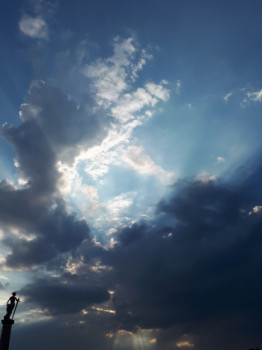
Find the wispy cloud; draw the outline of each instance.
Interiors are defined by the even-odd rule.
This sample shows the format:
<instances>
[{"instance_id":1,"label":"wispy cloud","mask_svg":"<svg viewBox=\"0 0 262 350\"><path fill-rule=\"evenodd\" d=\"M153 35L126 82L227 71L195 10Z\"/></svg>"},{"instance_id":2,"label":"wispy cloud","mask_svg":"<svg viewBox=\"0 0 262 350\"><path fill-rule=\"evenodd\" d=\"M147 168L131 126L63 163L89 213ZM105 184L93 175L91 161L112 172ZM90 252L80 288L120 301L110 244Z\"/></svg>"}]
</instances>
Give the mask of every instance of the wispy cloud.
<instances>
[{"instance_id":1,"label":"wispy cloud","mask_svg":"<svg viewBox=\"0 0 262 350\"><path fill-rule=\"evenodd\" d=\"M241 104L242 107L244 107L251 102L261 102L262 100L262 88L261 90L255 91L249 91L245 92L245 96L242 101Z\"/></svg>"},{"instance_id":2,"label":"wispy cloud","mask_svg":"<svg viewBox=\"0 0 262 350\"><path fill-rule=\"evenodd\" d=\"M43 39L47 40L49 37L49 33L48 26L44 19L40 16L36 17L32 17L26 14L24 15L23 15L19 22L19 28L22 33L32 38Z\"/></svg>"},{"instance_id":3,"label":"wispy cloud","mask_svg":"<svg viewBox=\"0 0 262 350\"><path fill-rule=\"evenodd\" d=\"M127 88L128 84L127 80L131 73L134 77L138 69L137 66L134 68L133 60L136 49L134 42L134 38L132 37L122 40L118 37L113 41L113 55L105 59L100 58L96 60L96 62L86 65L83 70L83 74L87 77L92 79L93 84L97 92L97 98L100 104L116 101L119 95Z\"/></svg>"},{"instance_id":4,"label":"wispy cloud","mask_svg":"<svg viewBox=\"0 0 262 350\"><path fill-rule=\"evenodd\" d=\"M247 92L247 95L246 93L248 100L257 102L261 102L262 100L262 89L254 92Z\"/></svg>"},{"instance_id":5,"label":"wispy cloud","mask_svg":"<svg viewBox=\"0 0 262 350\"><path fill-rule=\"evenodd\" d=\"M223 97L223 98L226 103L232 95L232 92L230 92Z\"/></svg>"},{"instance_id":6,"label":"wispy cloud","mask_svg":"<svg viewBox=\"0 0 262 350\"><path fill-rule=\"evenodd\" d=\"M144 152L142 147L133 146L129 146L126 152L123 154L122 159L123 161L139 173L143 175L151 175L155 176L159 178L163 181L168 181L170 182L174 180L174 174L170 172L165 171L164 169L154 163L152 159L147 155Z\"/></svg>"}]
</instances>

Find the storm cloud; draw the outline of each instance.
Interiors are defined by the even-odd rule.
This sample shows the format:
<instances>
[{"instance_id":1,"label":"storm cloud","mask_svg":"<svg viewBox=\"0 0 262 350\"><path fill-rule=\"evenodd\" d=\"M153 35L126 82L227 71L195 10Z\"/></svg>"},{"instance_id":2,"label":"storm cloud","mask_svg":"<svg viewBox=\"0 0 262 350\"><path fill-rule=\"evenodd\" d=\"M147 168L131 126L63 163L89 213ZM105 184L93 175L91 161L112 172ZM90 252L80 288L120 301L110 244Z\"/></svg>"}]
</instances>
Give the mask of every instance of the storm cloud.
<instances>
[{"instance_id":1,"label":"storm cloud","mask_svg":"<svg viewBox=\"0 0 262 350\"><path fill-rule=\"evenodd\" d=\"M20 291L27 299L27 303L34 303L41 306L43 309L47 309L53 315L73 313L78 313L89 305L91 304L104 302L109 299L109 294L106 288L96 285L92 285L91 283L85 284L79 278L75 278L72 282L64 280L64 282L54 279L47 280L37 280L35 283L24 288Z\"/></svg>"},{"instance_id":2,"label":"storm cloud","mask_svg":"<svg viewBox=\"0 0 262 350\"><path fill-rule=\"evenodd\" d=\"M68 211L66 203L58 191L58 182L61 178L61 174L57 168L57 160L73 161L74 157L84 148L100 142L105 135L105 122L102 123L102 113L95 111L89 99L89 105L85 102L79 106L63 92L58 88L47 84L41 81L34 81L30 88L27 101L21 107L20 115L22 123L15 127L5 124L2 128L3 137L14 147L16 154L15 164L18 168L18 174L21 185L17 187L7 180L2 180L0 184L0 220L2 225L8 232L14 228L18 228L23 237L13 237L7 234L4 243L11 248L11 253L6 256L6 265L15 268L28 267L40 264L53 258L62 252L67 252L77 247L89 234L89 228L85 220L79 220L75 214Z\"/></svg>"},{"instance_id":3,"label":"storm cloud","mask_svg":"<svg viewBox=\"0 0 262 350\"><path fill-rule=\"evenodd\" d=\"M29 302L49 311L54 316L65 313L77 314L86 306L99 302L105 309L104 303L109 301L108 289L114 290L112 304L115 314L107 331L115 332L120 328L136 334L139 329L158 330L155 336L160 347L170 350L174 341L189 344L190 338L197 350L205 345L204 338L208 344L211 336L220 339L214 348L219 349L227 337L229 324L233 322L231 329L231 344L238 344L238 332L246 332L246 347L259 336L258 324L262 310L260 298L262 290L261 277L262 219L261 211L252 198L241 188L229 187L215 181L180 181L174 186L172 195L159 202L153 220L140 222L119 231L116 236L118 242L114 248L106 249L90 244L83 246L77 254L86 254L82 259L81 267L77 267L75 274L65 274L53 280L48 279L38 280L22 289L20 294L25 296ZM98 258L101 265L93 265ZM203 336L208 331L209 335Z\"/></svg>"},{"instance_id":4,"label":"storm cloud","mask_svg":"<svg viewBox=\"0 0 262 350\"><path fill-rule=\"evenodd\" d=\"M138 325L143 328L166 328L176 325L198 329L198 324L207 325L214 319L227 321L237 313L239 322L244 322L242 331L248 323L250 328L258 322L262 310L260 298L262 287L260 282L262 237L261 239L262 219L259 211L246 211L252 204L251 198L239 190L230 189L213 181L203 182L181 182L175 186L173 196L159 203L154 223L144 223L125 229L119 233L119 245L104 256L104 262L113 267L112 273L118 285L114 297L114 303L121 326L127 329L133 329ZM163 222L173 222L173 226L162 226Z\"/></svg>"}]
</instances>

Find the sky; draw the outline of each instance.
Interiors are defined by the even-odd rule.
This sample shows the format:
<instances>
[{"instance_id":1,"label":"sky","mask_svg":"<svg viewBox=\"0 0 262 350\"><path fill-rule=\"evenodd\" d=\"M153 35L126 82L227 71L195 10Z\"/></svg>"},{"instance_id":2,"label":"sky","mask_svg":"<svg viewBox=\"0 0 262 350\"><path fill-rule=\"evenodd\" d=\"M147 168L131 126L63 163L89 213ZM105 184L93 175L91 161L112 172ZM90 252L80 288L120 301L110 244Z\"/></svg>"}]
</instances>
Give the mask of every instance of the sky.
<instances>
[{"instance_id":1,"label":"sky","mask_svg":"<svg viewBox=\"0 0 262 350\"><path fill-rule=\"evenodd\" d=\"M6 301L14 290L20 298L12 332L11 349L66 350L72 349L121 350L240 350L262 347L261 325L262 265L262 137L262 41L261 0L207 0L99 0L95 1L77 0L2 0L0 6L1 46L0 85L1 126L0 149L0 311L4 317Z\"/></svg>"}]
</instances>

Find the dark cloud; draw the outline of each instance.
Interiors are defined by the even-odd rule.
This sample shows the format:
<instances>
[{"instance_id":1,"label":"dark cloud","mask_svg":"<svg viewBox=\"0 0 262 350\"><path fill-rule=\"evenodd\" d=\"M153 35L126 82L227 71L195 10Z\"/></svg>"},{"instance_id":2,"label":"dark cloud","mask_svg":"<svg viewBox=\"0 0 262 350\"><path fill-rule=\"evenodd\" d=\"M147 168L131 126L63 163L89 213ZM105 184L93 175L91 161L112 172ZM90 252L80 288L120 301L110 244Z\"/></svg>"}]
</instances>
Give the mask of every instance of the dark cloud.
<instances>
[{"instance_id":1,"label":"dark cloud","mask_svg":"<svg viewBox=\"0 0 262 350\"><path fill-rule=\"evenodd\" d=\"M221 324L235 317L238 321L238 331L246 332L247 338L251 333L247 330L258 322L262 309L260 298L262 287L260 280L262 269L261 259L262 239L262 219L259 213L244 211L254 205L249 197L240 191L229 189L212 181L206 182L179 183L175 188L173 196L159 204L154 223L135 225L120 232L119 243L111 252L104 253L103 261L113 267L112 277L118 282L114 299L119 324L126 329L133 329L137 326L148 328L165 328L175 325L193 329L196 333L199 325L204 326L215 320ZM159 226L158 222L164 223L166 217L166 222L174 222L174 226ZM227 331L225 326L221 331L225 335Z\"/></svg>"},{"instance_id":2,"label":"dark cloud","mask_svg":"<svg viewBox=\"0 0 262 350\"><path fill-rule=\"evenodd\" d=\"M33 194L38 195L43 192L53 192L56 187L56 182L59 176L55 166L57 160L54 152L48 140L39 125L35 120L31 120L22 123L19 127L11 127L5 124L2 130L3 134L7 141L13 145L17 154L16 158L18 162L20 175L24 178L29 181L29 185L32 191L37 192Z\"/></svg>"},{"instance_id":3,"label":"dark cloud","mask_svg":"<svg viewBox=\"0 0 262 350\"><path fill-rule=\"evenodd\" d=\"M238 334L245 334L246 345L259 339L260 331L257 326L262 310L261 296L262 292L261 274L262 224L261 208L253 209L258 203L245 193L253 186L246 180L247 186L227 188L224 184L211 181L196 181L180 182L175 185L171 196L161 201L157 207L154 220L150 222L141 222L125 228L117 234L118 244L112 249L104 250L89 241L89 228L86 222L67 210L67 206L57 189L57 184L60 177L56 164L59 159L70 162L81 149L97 144L103 139L107 122L101 112L95 109L91 100L86 98L78 104L57 87L41 82L34 82L31 87L27 101L21 108L22 123L18 127L3 126L3 134L6 140L13 145L16 151L20 176L28 181L26 187L17 188L5 179L0 184L0 221L6 232L3 242L12 249L6 257L6 266L13 268L25 268L42 265L62 273L59 278L38 279L20 290L20 294L26 297L28 305L46 309L54 316L66 321L68 314L75 316L86 306L109 301L108 288L115 290L113 305L117 312L109 330L114 331L121 329L136 331L138 327L160 329L158 348L169 350L174 347L174 339L178 341L185 334L190 334L196 343L196 349L207 349L214 341L213 350L225 347L229 325L233 322L229 345L241 345ZM81 267L76 267L77 275L65 274L65 265L69 256L79 260L80 254L84 256ZM14 226L25 236L12 236L7 233ZM167 330L176 328L176 335L172 334ZM253 178L258 179L259 168Z\"/></svg>"},{"instance_id":4,"label":"dark cloud","mask_svg":"<svg viewBox=\"0 0 262 350\"><path fill-rule=\"evenodd\" d=\"M19 293L27 298L27 302L39 305L44 309L47 309L52 315L73 313L77 313L91 304L104 302L108 300L110 296L106 288L92 283L92 282L87 283L79 278L77 278L71 283L67 280L49 279L51 280L37 280L34 284L28 285L19 292Z\"/></svg>"},{"instance_id":5,"label":"dark cloud","mask_svg":"<svg viewBox=\"0 0 262 350\"><path fill-rule=\"evenodd\" d=\"M6 234L3 242L7 245L11 247L12 251L6 258L7 265L11 267L29 267L36 264L44 262L54 257L59 253L69 251L76 248L84 239L88 239L89 235L89 228L85 220L79 220L74 213L68 213L64 202L60 197L44 196L30 188L18 190L6 181L0 182L0 220L2 227L6 227ZM19 238L9 234L9 227L16 227L24 234L35 235L34 239Z\"/></svg>"},{"instance_id":6,"label":"dark cloud","mask_svg":"<svg viewBox=\"0 0 262 350\"><path fill-rule=\"evenodd\" d=\"M36 238L32 240L18 239L12 241L8 240L8 239L4 242L12 248L12 252L6 256L6 265L13 268L31 267L37 264L41 264L51 259L56 256L57 252L54 246L47 243L43 237L39 237L41 238Z\"/></svg>"},{"instance_id":7,"label":"dark cloud","mask_svg":"<svg viewBox=\"0 0 262 350\"><path fill-rule=\"evenodd\" d=\"M52 146L59 155L59 160L71 161L74 156L78 154L80 150L84 147L86 148L100 143L105 136L106 132L106 126L108 122L103 111L97 107L90 96L85 96L79 104L75 101L59 88L47 83L41 81L37 81L32 83L26 103L21 106L21 118L25 121L36 121Z\"/></svg>"},{"instance_id":8,"label":"dark cloud","mask_svg":"<svg viewBox=\"0 0 262 350\"><path fill-rule=\"evenodd\" d=\"M88 238L89 229L86 222L77 218L75 214L68 213L66 205L57 190L57 184L61 174L57 169L57 160L62 158L72 161L74 156L78 153L83 146L87 147L101 141L105 133L105 126L102 122L102 115L86 102L79 106L60 89L41 82L34 82L31 87L27 103L21 106L21 113L22 123L14 128L5 123L2 129L3 136L16 150L16 160L18 164L19 177L26 181L26 186L17 188L5 179L0 184L0 222L7 231L7 236L4 242L10 246L13 251L7 257L6 261L9 267L26 267L45 262L63 252L67 252L77 247L84 239ZM24 234L34 235L36 239L12 238L8 234L9 227L16 227Z\"/></svg>"},{"instance_id":9,"label":"dark cloud","mask_svg":"<svg viewBox=\"0 0 262 350\"><path fill-rule=\"evenodd\" d=\"M13 330L11 344L13 348L17 348L24 350L35 347L40 350L51 349L69 349L76 348L79 350L92 349L103 350L107 348L111 348L113 340L105 336L111 328L112 318L108 319L106 314L98 318L96 314L90 314L85 317L81 316L78 313L77 317L70 315L61 315L50 321L41 321L22 324L17 323ZM80 321L85 322L84 324L79 324Z\"/></svg>"},{"instance_id":10,"label":"dark cloud","mask_svg":"<svg viewBox=\"0 0 262 350\"><path fill-rule=\"evenodd\" d=\"M113 249L107 250L85 243L75 253L76 263L78 254L87 254L75 274L65 273L60 266L62 274L57 278L38 279L33 283L23 288L19 293L26 298L28 307L38 306L49 311L53 316L61 318L60 322L71 322L86 306L109 301L108 289L115 290L113 306L117 312L102 332L98 324L93 333L105 337L106 332L117 332L120 328L137 333L140 328L157 330L154 335L157 339L156 348L167 350L173 349L176 342L190 340L197 350L212 348L216 350L237 347L243 349L258 344L260 337L259 321L262 310L261 296L262 290L261 276L262 218L259 208L252 210L256 203L241 190L230 189L220 183L213 182L190 181L177 183L171 197L159 202L154 221L137 223L118 232L118 243ZM94 271L92 267L98 260L108 268ZM45 255L53 252L47 252L43 243L43 251L39 253L39 259L46 260ZM43 234L48 247L57 246L48 241L48 234ZM51 225L43 226L43 231L52 232ZM26 249L14 250L13 258ZM96 315L94 319L98 323L102 315ZM100 345L102 349L107 342L105 338ZM239 334L244 334L245 342L240 339ZM80 348L85 339L81 335ZM90 322L92 316L88 316L85 321ZM21 255L20 262L27 259ZM67 332L63 325L61 332ZM38 247L31 250L36 252ZM9 264L13 264L10 257ZM59 263L65 265L66 261Z\"/></svg>"},{"instance_id":11,"label":"dark cloud","mask_svg":"<svg viewBox=\"0 0 262 350\"><path fill-rule=\"evenodd\" d=\"M22 238L11 239L9 236L4 242L12 248L12 252L6 258L6 264L11 267L28 267L48 261L61 253L70 251L76 248L84 239L88 239L89 235L89 228L85 220L78 220L74 214L69 214L67 213L63 204L59 203L55 209L44 210L38 214L34 221L36 236L34 239L29 240ZM46 208L38 208L42 210Z\"/></svg>"}]
</instances>

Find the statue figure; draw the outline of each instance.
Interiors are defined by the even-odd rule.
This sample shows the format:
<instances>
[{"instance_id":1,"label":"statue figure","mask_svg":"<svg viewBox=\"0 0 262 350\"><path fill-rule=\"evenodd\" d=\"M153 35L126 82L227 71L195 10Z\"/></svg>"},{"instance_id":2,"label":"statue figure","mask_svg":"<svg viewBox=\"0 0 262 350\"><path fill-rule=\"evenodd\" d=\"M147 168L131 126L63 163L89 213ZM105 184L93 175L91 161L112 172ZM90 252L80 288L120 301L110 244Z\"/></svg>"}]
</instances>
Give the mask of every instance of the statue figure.
<instances>
[{"instance_id":1,"label":"statue figure","mask_svg":"<svg viewBox=\"0 0 262 350\"><path fill-rule=\"evenodd\" d=\"M11 297L8 299L7 303L6 312L7 312L5 316L4 317L5 320L10 319L12 313L15 307L15 302L19 303L18 302L20 301L19 298L16 298L16 292L13 292ZM17 307L17 304L16 305Z\"/></svg>"}]
</instances>

